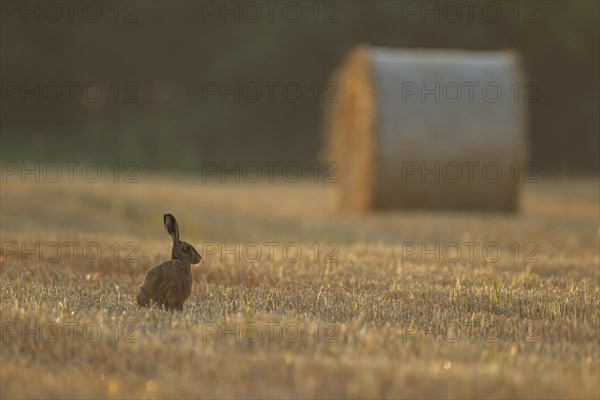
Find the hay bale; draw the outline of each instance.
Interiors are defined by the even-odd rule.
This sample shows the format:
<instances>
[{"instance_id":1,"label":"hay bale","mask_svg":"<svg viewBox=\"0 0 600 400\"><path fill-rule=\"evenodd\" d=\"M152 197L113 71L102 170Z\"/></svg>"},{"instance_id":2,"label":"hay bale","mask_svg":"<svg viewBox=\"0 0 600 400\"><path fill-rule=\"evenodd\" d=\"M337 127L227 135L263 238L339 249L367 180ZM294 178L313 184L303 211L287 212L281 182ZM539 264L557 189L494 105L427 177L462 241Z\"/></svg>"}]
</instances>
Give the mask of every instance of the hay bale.
<instances>
[{"instance_id":1,"label":"hay bale","mask_svg":"<svg viewBox=\"0 0 600 400\"><path fill-rule=\"evenodd\" d=\"M349 54L341 68L334 74L339 86L339 102L326 111L329 158L338 164L340 181L337 191L339 207L348 210L364 210L372 208L434 208L515 211L518 207L519 182L523 177L512 169L522 168L525 155L525 112L522 101L514 98L515 83L523 83L518 60L513 52L475 52L451 50L399 50L361 46ZM497 95L498 87L503 92Z\"/></svg>"}]
</instances>

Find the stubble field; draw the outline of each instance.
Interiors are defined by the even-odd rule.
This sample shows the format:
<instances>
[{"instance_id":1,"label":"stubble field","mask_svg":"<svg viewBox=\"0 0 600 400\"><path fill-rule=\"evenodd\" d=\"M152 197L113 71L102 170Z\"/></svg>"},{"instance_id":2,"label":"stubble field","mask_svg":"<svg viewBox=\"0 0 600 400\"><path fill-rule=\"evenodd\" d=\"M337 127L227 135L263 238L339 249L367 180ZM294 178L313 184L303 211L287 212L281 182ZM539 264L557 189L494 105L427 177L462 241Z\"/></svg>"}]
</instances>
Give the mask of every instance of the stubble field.
<instances>
[{"instance_id":1,"label":"stubble field","mask_svg":"<svg viewBox=\"0 0 600 400\"><path fill-rule=\"evenodd\" d=\"M192 178L142 176L139 183L22 183L14 179L1 184L1 231L0 307L2 328L0 385L2 398L155 398L159 397L278 398L432 398L600 398L600 322L598 196L597 181L547 182L524 186L520 214L497 214L409 211L379 212L366 215L344 215L335 211L332 185L305 182L294 184L208 184ZM194 290L182 313L138 308L134 299L146 270L168 258L170 242L162 226L162 215L168 211L178 218L182 239L194 245L204 258L193 270Z\"/></svg>"}]
</instances>

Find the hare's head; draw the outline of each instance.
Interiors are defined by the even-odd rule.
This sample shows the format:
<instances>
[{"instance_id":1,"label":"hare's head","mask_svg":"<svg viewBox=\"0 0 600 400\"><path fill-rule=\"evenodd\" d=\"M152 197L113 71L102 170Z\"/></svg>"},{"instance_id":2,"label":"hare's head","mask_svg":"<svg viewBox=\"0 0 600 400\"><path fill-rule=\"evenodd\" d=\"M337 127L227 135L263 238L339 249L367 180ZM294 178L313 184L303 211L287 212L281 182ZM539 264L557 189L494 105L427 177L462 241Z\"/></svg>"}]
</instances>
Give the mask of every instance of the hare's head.
<instances>
[{"instance_id":1,"label":"hare's head","mask_svg":"<svg viewBox=\"0 0 600 400\"><path fill-rule=\"evenodd\" d=\"M171 259L175 259L182 260L191 264L198 264L202 258L193 246L186 242L179 240L179 231L177 222L174 216L170 214L164 214L164 225L167 232L173 240L171 250Z\"/></svg>"}]
</instances>

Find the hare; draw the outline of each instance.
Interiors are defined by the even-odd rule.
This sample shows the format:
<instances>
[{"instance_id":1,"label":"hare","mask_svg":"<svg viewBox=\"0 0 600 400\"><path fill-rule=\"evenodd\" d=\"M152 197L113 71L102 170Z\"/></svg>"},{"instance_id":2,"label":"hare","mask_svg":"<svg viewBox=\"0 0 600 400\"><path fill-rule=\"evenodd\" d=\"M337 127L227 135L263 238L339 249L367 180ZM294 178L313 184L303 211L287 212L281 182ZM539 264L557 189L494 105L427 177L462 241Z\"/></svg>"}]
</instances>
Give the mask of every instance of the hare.
<instances>
[{"instance_id":1,"label":"hare","mask_svg":"<svg viewBox=\"0 0 600 400\"><path fill-rule=\"evenodd\" d=\"M137 296L137 303L142 307L148 306L152 303L171 311L175 310L182 311L184 302L188 299L191 293L192 283L191 265L200 263L201 257L198 252L189 243L179 240L179 231L177 222L174 216L170 214L164 214L164 225L167 232L172 237L171 258L172 259L150 269L146 274L143 283Z\"/></svg>"}]
</instances>

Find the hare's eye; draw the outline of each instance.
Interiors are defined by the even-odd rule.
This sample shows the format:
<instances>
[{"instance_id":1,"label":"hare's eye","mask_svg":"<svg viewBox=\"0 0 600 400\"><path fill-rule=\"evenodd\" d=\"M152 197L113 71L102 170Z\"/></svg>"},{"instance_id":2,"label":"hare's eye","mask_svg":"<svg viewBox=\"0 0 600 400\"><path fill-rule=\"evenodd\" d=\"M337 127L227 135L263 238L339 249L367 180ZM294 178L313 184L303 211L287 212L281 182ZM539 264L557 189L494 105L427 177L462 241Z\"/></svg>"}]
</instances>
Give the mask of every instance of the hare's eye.
<instances>
[{"instance_id":1,"label":"hare's eye","mask_svg":"<svg viewBox=\"0 0 600 400\"><path fill-rule=\"evenodd\" d=\"M188 244L187 243L184 247L184 250L189 252L191 250L191 246Z\"/></svg>"}]
</instances>

